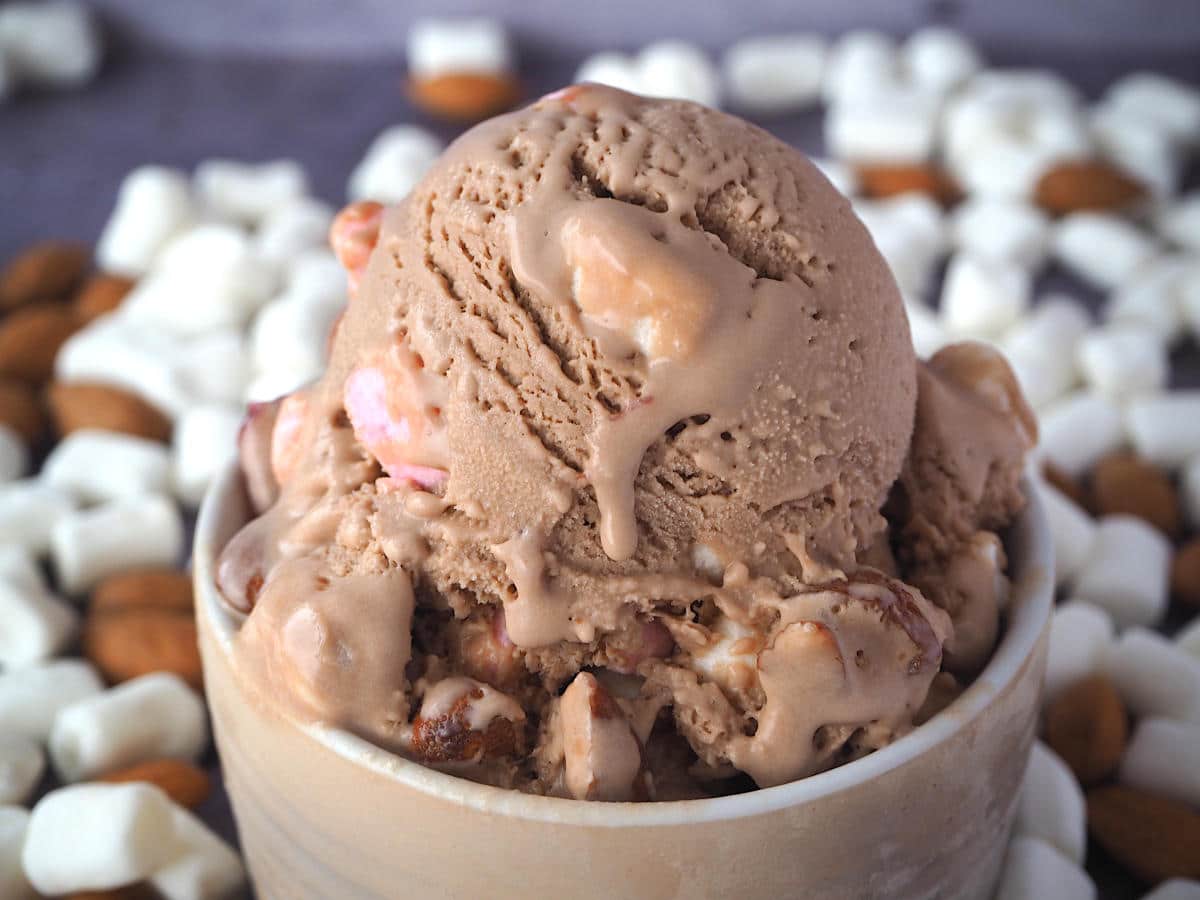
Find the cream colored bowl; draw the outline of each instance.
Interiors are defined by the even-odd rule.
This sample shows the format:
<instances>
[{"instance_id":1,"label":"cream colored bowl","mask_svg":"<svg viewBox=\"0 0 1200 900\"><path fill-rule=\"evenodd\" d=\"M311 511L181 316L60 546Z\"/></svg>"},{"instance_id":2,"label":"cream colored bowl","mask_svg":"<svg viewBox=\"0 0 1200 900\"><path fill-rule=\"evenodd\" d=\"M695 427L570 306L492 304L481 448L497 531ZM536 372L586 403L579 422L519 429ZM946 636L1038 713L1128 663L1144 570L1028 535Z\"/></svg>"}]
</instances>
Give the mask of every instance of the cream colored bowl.
<instances>
[{"instance_id":1,"label":"cream colored bowl","mask_svg":"<svg viewBox=\"0 0 1200 900\"><path fill-rule=\"evenodd\" d=\"M1009 539L1015 587L1008 626L992 661L974 684L946 710L904 738L861 760L791 784L718 799L643 804L601 804L532 796L483 786L422 767L338 730L290 720L266 700L230 663L236 621L225 611L214 585L214 557L247 517L247 507L237 470L230 468L208 494L198 525L194 560L200 640L216 738L246 858L260 898L267 900L357 900L361 898L831 898L982 898L990 896L998 874L1033 733L1043 672L1053 576L1049 535L1036 494Z\"/></svg>"}]
</instances>

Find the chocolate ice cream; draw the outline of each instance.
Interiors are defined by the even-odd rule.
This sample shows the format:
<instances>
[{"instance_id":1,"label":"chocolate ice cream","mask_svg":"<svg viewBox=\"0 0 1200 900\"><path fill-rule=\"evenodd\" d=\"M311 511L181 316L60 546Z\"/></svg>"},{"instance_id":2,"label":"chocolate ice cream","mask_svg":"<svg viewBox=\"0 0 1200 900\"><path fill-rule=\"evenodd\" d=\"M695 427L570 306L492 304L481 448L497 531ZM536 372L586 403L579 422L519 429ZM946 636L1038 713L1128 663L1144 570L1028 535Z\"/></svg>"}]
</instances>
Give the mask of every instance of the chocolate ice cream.
<instances>
[{"instance_id":1,"label":"chocolate ice cream","mask_svg":"<svg viewBox=\"0 0 1200 900\"><path fill-rule=\"evenodd\" d=\"M960 676L976 672L992 649L1005 588L1000 533L1023 503L1018 481L1033 425L1007 365L984 346L951 347L926 364L915 359L900 296L886 265L847 203L805 157L744 121L682 101L650 101L607 88L581 85L474 128L455 143L401 205L353 207L335 224L334 245L351 273L352 298L321 381L251 418L242 456L251 496L262 512L224 550L218 580L228 603L244 614L236 660L290 714L337 725L408 757L480 781L539 793L597 800L674 799L784 783L871 751L908 731L944 661Z\"/></svg>"}]
</instances>

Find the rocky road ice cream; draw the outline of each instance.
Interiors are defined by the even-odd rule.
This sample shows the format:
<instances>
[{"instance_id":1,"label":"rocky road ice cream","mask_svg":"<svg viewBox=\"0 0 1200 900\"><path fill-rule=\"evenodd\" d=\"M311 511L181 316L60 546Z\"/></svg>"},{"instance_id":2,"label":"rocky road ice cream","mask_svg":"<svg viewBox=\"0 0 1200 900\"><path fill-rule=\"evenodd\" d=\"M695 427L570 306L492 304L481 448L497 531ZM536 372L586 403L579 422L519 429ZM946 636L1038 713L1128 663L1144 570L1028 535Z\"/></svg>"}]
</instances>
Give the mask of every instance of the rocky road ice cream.
<instances>
[{"instance_id":1,"label":"rocky road ice cream","mask_svg":"<svg viewBox=\"0 0 1200 900\"><path fill-rule=\"evenodd\" d=\"M1023 504L1018 484L1033 422L1004 361L982 345L951 346L925 364L915 360L900 295L884 262L844 198L797 152L743 121L690 103L646 100L604 87L576 86L475 128L455 143L401 205L356 205L339 216L332 241L351 274L352 301L334 336L327 375L309 388L250 415L242 444L248 492L260 514L229 543L219 563L220 590L243 615L234 663L288 714L339 726L404 756L478 781L549 795L611 801L691 798L789 782L869 752L911 729L939 672L967 679L989 658L1006 588L1001 532Z\"/></svg>"}]
</instances>

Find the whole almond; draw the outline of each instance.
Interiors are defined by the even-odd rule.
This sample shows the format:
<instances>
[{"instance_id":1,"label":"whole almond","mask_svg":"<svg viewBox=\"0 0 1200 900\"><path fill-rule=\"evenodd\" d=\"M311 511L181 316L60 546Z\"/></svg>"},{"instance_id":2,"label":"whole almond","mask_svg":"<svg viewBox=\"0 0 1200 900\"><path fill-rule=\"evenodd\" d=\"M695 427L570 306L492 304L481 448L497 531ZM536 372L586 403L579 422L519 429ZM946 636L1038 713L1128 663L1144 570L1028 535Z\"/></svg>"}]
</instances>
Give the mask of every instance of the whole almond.
<instances>
[{"instance_id":1,"label":"whole almond","mask_svg":"<svg viewBox=\"0 0 1200 900\"><path fill-rule=\"evenodd\" d=\"M1178 549L1173 560L1171 572L1171 593L1177 600L1194 608L1200 608L1200 537L1195 537Z\"/></svg>"},{"instance_id":2,"label":"whole almond","mask_svg":"<svg viewBox=\"0 0 1200 900\"><path fill-rule=\"evenodd\" d=\"M29 303L63 298L79 284L89 263L90 254L86 247L79 244L55 241L46 241L31 246L15 257L0 272L0 311L13 309Z\"/></svg>"},{"instance_id":3,"label":"whole almond","mask_svg":"<svg viewBox=\"0 0 1200 900\"><path fill-rule=\"evenodd\" d=\"M925 194L946 207L962 199L962 191L952 177L943 169L932 164L859 165L857 172L861 194L871 198L886 198L913 192Z\"/></svg>"},{"instance_id":4,"label":"whole almond","mask_svg":"<svg viewBox=\"0 0 1200 900\"><path fill-rule=\"evenodd\" d=\"M77 430L86 428L120 432L153 440L165 442L171 440L172 422L158 410L131 392L107 385L99 384L57 382L48 387L47 398L57 434L61 437Z\"/></svg>"},{"instance_id":5,"label":"whole almond","mask_svg":"<svg viewBox=\"0 0 1200 900\"><path fill-rule=\"evenodd\" d=\"M1095 840L1119 862L1135 875L1152 884L1171 878L1200 878L1200 814L1180 803L1159 795L1119 785L1092 788L1087 794L1088 828Z\"/></svg>"},{"instance_id":6,"label":"whole almond","mask_svg":"<svg viewBox=\"0 0 1200 900\"><path fill-rule=\"evenodd\" d=\"M1098 515L1127 514L1141 518L1172 538L1180 532L1182 519L1178 494L1170 479L1162 470L1130 453L1119 453L1108 456L1096 464L1091 473L1092 508Z\"/></svg>"},{"instance_id":7,"label":"whole almond","mask_svg":"<svg viewBox=\"0 0 1200 900\"><path fill-rule=\"evenodd\" d=\"M205 771L192 763L175 759L161 759L142 763L103 775L99 780L108 783L146 782L159 788L175 803L193 809L203 803L211 793L211 780Z\"/></svg>"},{"instance_id":8,"label":"whole almond","mask_svg":"<svg viewBox=\"0 0 1200 900\"><path fill-rule=\"evenodd\" d=\"M9 379L0 379L0 422L8 426L20 434L29 445L37 444L45 430L46 421L41 405L34 390L25 383Z\"/></svg>"},{"instance_id":9,"label":"whole almond","mask_svg":"<svg viewBox=\"0 0 1200 900\"><path fill-rule=\"evenodd\" d=\"M505 73L474 73L464 72L412 79L409 84L409 93L414 103L433 115L456 121L475 121L512 107L520 96L519 84L513 76Z\"/></svg>"},{"instance_id":10,"label":"whole almond","mask_svg":"<svg viewBox=\"0 0 1200 900\"><path fill-rule=\"evenodd\" d=\"M66 306L37 306L14 311L0 323L0 376L16 378L37 385L43 384L51 378L56 355L60 347L79 327L74 314Z\"/></svg>"},{"instance_id":11,"label":"whole almond","mask_svg":"<svg viewBox=\"0 0 1200 900\"><path fill-rule=\"evenodd\" d=\"M1042 474L1046 481L1085 510L1090 510L1090 499L1080 482L1071 475L1052 462L1046 461L1042 467Z\"/></svg>"},{"instance_id":12,"label":"whole almond","mask_svg":"<svg viewBox=\"0 0 1200 900\"><path fill-rule=\"evenodd\" d=\"M1104 780L1116 770L1127 743L1128 725L1126 710L1114 686L1104 676L1091 676L1066 687L1045 709L1044 740L1069 766L1083 785L1090 785Z\"/></svg>"},{"instance_id":13,"label":"whole almond","mask_svg":"<svg viewBox=\"0 0 1200 900\"><path fill-rule=\"evenodd\" d=\"M131 279L99 272L90 278L76 296L73 302L75 313L81 323L87 323L118 308L134 285Z\"/></svg>"},{"instance_id":14,"label":"whole almond","mask_svg":"<svg viewBox=\"0 0 1200 900\"><path fill-rule=\"evenodd\" d=\"M94 593L83 627L82 644L84 653L110 683L119 683L154 671L167 671L177 674L198 690L203 690L202 672L192 608L190 587L179 582L187 576L157 571L124 574L103 582Z\"/></svg>"},{"instance_id":15,"label":"whole almond","mask_svg":"<svg viewBox=\"0 0 1200 900\"><path fill-rule=\"evenodd\" d=\"M1043 173L1035 186L1034 197L1037 204L1052 215L1063 215L1080 211L1116 211L1129 207L1146 196L1142 184L1111 164L1100 160L1077 160L1061 162Z\"/></svg>"}]
</instances>

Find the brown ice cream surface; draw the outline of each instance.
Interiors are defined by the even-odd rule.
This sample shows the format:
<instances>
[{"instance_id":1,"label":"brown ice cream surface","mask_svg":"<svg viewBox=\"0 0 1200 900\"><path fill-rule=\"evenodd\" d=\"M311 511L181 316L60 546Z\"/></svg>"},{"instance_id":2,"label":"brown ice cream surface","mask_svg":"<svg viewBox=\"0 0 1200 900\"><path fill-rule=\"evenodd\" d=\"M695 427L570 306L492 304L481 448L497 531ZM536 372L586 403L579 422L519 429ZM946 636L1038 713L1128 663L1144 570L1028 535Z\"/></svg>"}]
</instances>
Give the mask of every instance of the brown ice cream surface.
<instances>
[{"instance_id":1,"label":"brown ice cream surface","mask_svg":"<svg viewBox=\"0 0 1200 900\"><path fill-rule=\"evenodd\" d=\"M246 455L270 453L279 497L229 544L218 567L222 593L246 618L235 645L240 668L270 699L299 716L335 724L412 758L478 780L540 793L610 800L695 796L787 782L878 748L908 730L945 658L974 672L993 646L1005 576L997 533L1019 511L1026 408L1002 359L980 346L917 363L895 281L847 202L802 155L744 121L685 102L646 100L607 88L583 85L477 127L458 140L403 203L385 210L379 239L335 339L326 376L279 407L273 448L248 440ZM250 480L264 481L262 458L242 460Z\"/></svg>"}]
</instances>

